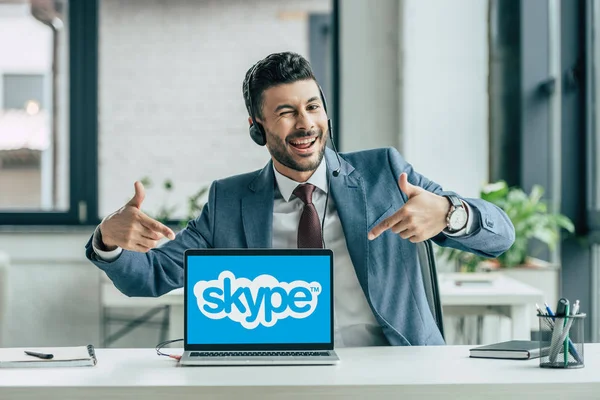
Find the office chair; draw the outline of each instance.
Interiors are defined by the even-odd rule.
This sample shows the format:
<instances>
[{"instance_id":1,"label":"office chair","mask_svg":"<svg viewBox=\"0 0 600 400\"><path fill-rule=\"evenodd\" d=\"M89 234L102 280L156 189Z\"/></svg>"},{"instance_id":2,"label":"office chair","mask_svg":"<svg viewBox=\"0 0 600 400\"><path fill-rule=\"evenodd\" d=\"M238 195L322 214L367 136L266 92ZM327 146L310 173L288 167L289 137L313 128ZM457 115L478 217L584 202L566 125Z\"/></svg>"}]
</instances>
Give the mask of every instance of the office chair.
<instances>
[{"instance_id":1,"label":"office chair","mask_svg":"<svg viewBox=\"0 0 600 400\"><path fill-rule=\"evenodd\" d=\"M428 240L423 242L417 243L417 248L418 258L423 279L425 291L430 309L442 336L444 339L443 318L437 275L435 257L431 240Z\"/></svg>"}]
</instances>

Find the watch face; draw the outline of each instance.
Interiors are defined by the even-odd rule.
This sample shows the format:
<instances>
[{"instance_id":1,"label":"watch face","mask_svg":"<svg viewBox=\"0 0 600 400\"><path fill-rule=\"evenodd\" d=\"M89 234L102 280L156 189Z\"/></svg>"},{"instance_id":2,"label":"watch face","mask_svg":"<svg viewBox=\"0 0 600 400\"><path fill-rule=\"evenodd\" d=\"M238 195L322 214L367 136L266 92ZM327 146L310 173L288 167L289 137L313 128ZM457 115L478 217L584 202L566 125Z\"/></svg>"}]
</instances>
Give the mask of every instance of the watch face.
<instances>
[{"instance_id":1,"label":"watch face","mask_svg":"<svg viewBox=\"0 0 600 400\"><path fill-rule=\"evenodd\" d=\"M467 222L467 215L466 211L462 208L458 208L454 210L450 216L449 221L449 225L450 229L454 230L458 230L463 229Z\"/></svg>"}]
</instances>

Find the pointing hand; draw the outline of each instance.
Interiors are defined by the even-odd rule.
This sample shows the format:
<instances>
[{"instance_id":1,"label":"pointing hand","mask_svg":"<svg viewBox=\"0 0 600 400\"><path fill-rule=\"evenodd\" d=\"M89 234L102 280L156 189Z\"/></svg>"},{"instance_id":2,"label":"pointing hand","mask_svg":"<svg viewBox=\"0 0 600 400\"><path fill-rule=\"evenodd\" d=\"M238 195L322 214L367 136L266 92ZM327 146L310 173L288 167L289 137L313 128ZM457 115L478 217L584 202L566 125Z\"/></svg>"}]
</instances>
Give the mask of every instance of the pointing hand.
<instances>
[{"instance_id":1,"label":"pointing hand","mask_svg":"<svg viewBox=\"0 0 600 400\"><path fill-rule=\"evenodd\" d=\"M100 230L102 237L102 241L108 250L113 250L119 247L128 250L140 252L146 252L156 247L161 238L166 237L172 240L175 236L174 232L169 228L163 224L149 217L140 210L145 197L144 185L137 180L134 185L135 193L131 200L121 208L104 219L100 225Z\"/></svg>"},{"instance_id":2,"label":"pointing hand","mask_svg":"<svg viewBox=\"0 0 600 400\"><path fill-rule=\"evenodd\" d=\"M450 204L447 199L408 182L407 173L402 173L399 178L398 184L401 191L407 195L408 200L400 209L373 228L368 235L369 240L373 240L390 228L395 234L399 234L403 239L407 239L414 243L424 241L439 234L446 226L446 217L450 208Z\"/></svg>"}]
</instances>

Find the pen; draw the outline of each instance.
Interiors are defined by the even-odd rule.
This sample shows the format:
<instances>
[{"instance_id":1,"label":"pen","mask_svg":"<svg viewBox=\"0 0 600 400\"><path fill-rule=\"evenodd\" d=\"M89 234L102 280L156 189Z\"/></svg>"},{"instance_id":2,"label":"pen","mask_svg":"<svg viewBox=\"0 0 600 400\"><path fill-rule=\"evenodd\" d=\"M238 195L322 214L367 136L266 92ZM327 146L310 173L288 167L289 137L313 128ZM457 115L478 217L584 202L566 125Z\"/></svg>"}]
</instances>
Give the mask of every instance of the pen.
<instances>
[{"instance_id":1,"label":"pen","mask_svg":"<svg viewBox=\"0 0 600 400\"><path fill-rule=\"evenodd\" d=\"M575 304L573 305L572 314L570 315L575 315L579 313L579 309L580 305L579 300L576 300Z\"/></svg>"},{"instance_id":2,"label":"pen","mask_svg":"<svg viewBox=\"0 0 600 400\"><path fill-rule=\"evenodd\" d=\"M30 351L25 351L24 350L25 354L42 359L51 359L53 358L53 354L42 353Z\"/></svg>"},{"instance_id":3,"label":"pen","mask_svg":"<svg viewBox=\"0 0 600 400\"><path fill-rule=\"evenodd\" d=\"M571 339L567 336L568 341L569 349L571 353L575 359L579 364L582 364L583 362L575 348L575 347ZM577 299L573 306L571 311L572 315L577 315L579 312L580 303ZM571 320L571 324L572 324L574 320L572 318Z\"/></svg>"},{"instance_id":4,"label":"pen","mask_svg":"<svg viewBox=\"0 0 600 400\"><path fill-rule=\"evenodd\" d=\"M555 319L554 328L552 334L550 347L549 352L549 360L551 364L555 363L561 347L563 343L559 340L563 332L564 325L564 321L561 319L565 317L566 306L568 305L568 300L564 298L561 298L558 303L555 315L554 313Z\"/></svg>"},{"instance_id":5,"label":"pen","mask_svg":"<svg viewBox=\"0 0 600 400\"><path fill-rule=\"evenodd\" d=\"M583 361L579 355L570 337L568 341L569 350L578 363L583 363ZM554 317L554 313L548 304L544 303L547 312L548 313L544 314L536 303L536 307L541 315L546 315ZM578 314L579 310L579 301L577 300L572 310L572 314ZM553 331L553 324L549 319L545 319L547 326Z\"/></svg>"},{"instance_id":6,"label":"pen","mask_svg":"<svg viewBox=\"0 0 600 400\"><path fill-rule=\"evenodd\" d=\"M548 316L548 314L541 309L537 303L535 305L539 315L544 316ZM551 330L553 329L553 323L549 320L546 318L544 318L544 321L547 327Z\"/></svg>"},{"instance_id":7,"label":"pen","mask_svg":"<svg viewBox=\"0 0 600 400\"><path fill-rule=\"evenodd\" d=\"M565 307L565 314L564 323L563 327L567 328L563 330L565 332L565 337L563 341L563 345L564 365L565 369L568 365L568 347L569 335L568 335L571 323L569 325L567 321L570 307L568 301ZM567 325L568 324L568 328Z\"/></svg>"},{"instance_id":8,"label":"pen","mask_svg":"<svg viewBox=\"0 0 600 400\"><path fill-rule=\"evenodd\" d=\"M539 315L548 315L547 312L544 312L537 303L535 305Z\"/></svg>"},{"instance_id":9,"label":"pen","mask_svg":"<svg viewBox=\"0 0 600 400\"><path fill-rule=\"evenodd\" d=\"M544 303L545 307L547 311L547 313L550 317L554 317L554 313L552 311L550 307L547 303ZM554 321L554 318L551 319Z\"/></svg>"}]
</instances>

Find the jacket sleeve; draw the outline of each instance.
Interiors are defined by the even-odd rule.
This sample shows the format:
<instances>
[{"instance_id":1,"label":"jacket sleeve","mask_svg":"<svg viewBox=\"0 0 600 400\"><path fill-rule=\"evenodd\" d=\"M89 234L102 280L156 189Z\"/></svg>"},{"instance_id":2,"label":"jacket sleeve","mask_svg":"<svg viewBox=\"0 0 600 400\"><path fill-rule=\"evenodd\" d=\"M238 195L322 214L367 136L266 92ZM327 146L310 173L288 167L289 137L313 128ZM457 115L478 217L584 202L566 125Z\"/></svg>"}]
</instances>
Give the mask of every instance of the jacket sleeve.
<instances>
[{"instance_id":1,"label":"jacket sleeve","mask_svg":"<svg viewBox=\"0 0 600 400\"><path fill-rule=\"evenodd\" d=\"M468 204L473 212L471 218L475 218L472 232L463 236L449 236L441 233L431 239L438 245L470 252L485 257L497 257L509 249L515 239L514 226L504 211L495 205L481 199L465 198L451 191L444 191L441 186L416 172L410 164L406 162L396 149L388 148L388 160L392 171L397 181L401 173L407 173L409 182L426 190L439 195L447 195L452 194L456 195ZM405 194L401 192L404 201L408 200Z\"/></svg>"},{"instance_id":2,"label":"jacket sleeve","mask_svg":"<svg viewBox=\"0 0 600 400\"><path fill-rule=\"evenodd\" d=\"M214 209L216 201L216 183L213 183L210 188L208 201L205 205L200 216L196 219L189 222L186 228L179 232L175 239L146 253L142 253L124 250L115 261L109 262L101 260L94 252L92 244L93 236L86 245L86 257L99 268L104 271L118 289L127 296L136 297L156 297L183 286L184 272L184 252L191 248L208 248L212 247L214 227Z\"/></svg>"}]
</instances>

